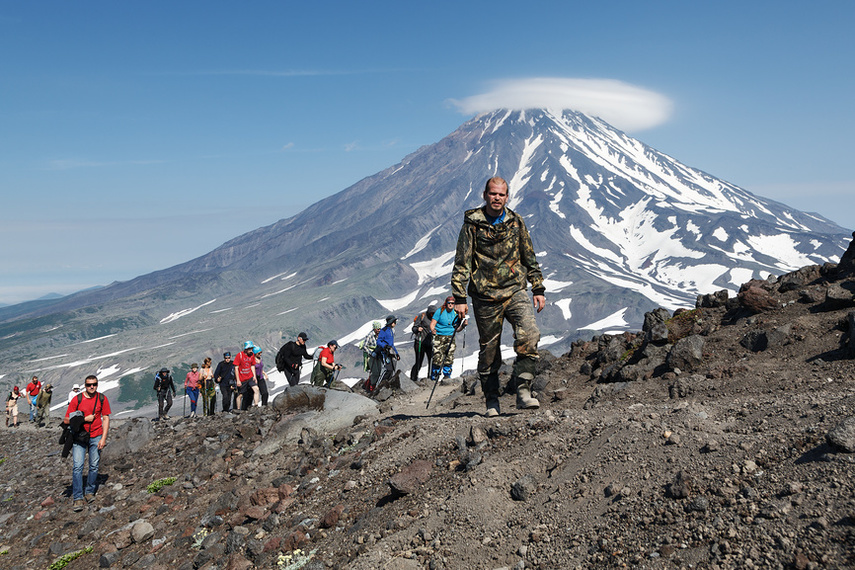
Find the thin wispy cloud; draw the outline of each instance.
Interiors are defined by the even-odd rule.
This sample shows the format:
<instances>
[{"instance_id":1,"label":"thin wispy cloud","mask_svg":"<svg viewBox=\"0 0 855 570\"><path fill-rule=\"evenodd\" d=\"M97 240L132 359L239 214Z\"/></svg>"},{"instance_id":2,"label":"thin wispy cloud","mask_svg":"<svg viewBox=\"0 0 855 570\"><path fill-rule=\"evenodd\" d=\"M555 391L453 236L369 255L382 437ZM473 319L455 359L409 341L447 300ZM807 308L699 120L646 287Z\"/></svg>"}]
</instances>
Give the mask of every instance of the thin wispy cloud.
<instances>
[{"instance_id":1,"label":"thin wispy cloud","mask_svg":"<svg viewBox=\"0 0 855 570\"><path fill-rule=\"evenodd\" d=\"M564 110L568 109L599 117L622 130L638 131L664 124L671 116L673 105L670 99L656 92L616 80L606 79L552 78L528 78L496 81L490 91L459 100L453 99L448 101L465 114L487 112L503 108L519 110L540 108Z\"/></svg>"},{"instance_id":2,"label":"thin wispy cloud","mask_svg":"<svg viewBox=\"0 0 855 570\"><path fill-rule=\"evenodd\" d=\"M357 69L349 70L325 69L281 70L259 69L226 69L224 70L209 70L183 71L157 73L157 75L185 75L208 76L246 76L269 77L303 77L326 76L341 76L371 74L395 72L401 70L389 69Z\"/></svg>"},{"instance_id":3,"label":"thin wispy cloud","mask_svg":"<svg viewBox=\"0 0 855 570\"><path fill-rule=\"evenodd\" d=\"M101 161L74 159L57 159L47 161L43 169L46 170L66 170L82 168L92 168L133 165L142 165L161 164L166 161L160 160L140 160L118 161Z\"/></svg>"}]
</instances>

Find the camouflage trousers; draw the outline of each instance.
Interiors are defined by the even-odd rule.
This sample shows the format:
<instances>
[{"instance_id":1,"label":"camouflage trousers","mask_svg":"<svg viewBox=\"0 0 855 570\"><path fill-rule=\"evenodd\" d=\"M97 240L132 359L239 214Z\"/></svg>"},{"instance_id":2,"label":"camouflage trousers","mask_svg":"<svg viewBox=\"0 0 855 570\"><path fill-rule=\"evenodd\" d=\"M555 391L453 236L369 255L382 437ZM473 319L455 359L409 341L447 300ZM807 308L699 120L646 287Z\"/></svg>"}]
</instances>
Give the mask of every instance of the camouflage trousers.
<instances>
[{"instance_id":1,"label":"camouflage trousers","mask_svg":"<svg viewBox=\"0 0 855 570\"><path fill-rule=\"evenodd\" d=\"M517 355L512 372L519 387L529 387L534 378L535 367L538 356L537 345L540 339L540 334L535 319L535 314L532 302L526 290L520 290L504 302L485 302L473 298L473 311L479 334L480 349L477 369L485 397L499 397L499 385L498 372L502 364L501 349L500 345L503 325L506 319L511 325L514 333L514 349Z\"/></svg>"},{"instance_id":2,"label":"camouflage trousers","mask_svg":"<svg viewBox=\"0 0 855 570\"><path fill-rule=\"evenodd\" d=\"M454 358L454 354L456 349L455 336L453 335L444 336L436 335L433 340L433 358L431 364L431 380L437 380L440 374L446 377L450 377L451 375Z\"/></svg>"}]
</instances>

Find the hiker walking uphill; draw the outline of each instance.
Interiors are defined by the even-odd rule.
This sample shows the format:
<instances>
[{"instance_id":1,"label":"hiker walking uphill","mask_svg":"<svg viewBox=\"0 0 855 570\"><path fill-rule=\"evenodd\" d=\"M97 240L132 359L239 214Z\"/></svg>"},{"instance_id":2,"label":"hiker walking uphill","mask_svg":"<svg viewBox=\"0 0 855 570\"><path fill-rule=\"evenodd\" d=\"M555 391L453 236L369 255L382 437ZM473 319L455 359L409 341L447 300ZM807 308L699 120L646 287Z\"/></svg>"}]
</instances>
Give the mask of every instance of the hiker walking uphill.
<instances>
[{"instance_id":1,"label":"hiker walking uphill","mask_svg":"<svg viewBox=\"0 0 855 570\"><path fill-rule=\"evenodd\" d=\"M377 382L379 375L379 368L375 356L375 352L377 344L377 338L382 327L381 321L373 321L372 326L372 330L359 342L358 347L363 351L363 370L369 373L369 377L363 385L366 390L372 391Z\"/></svg>"},{"instance_id":2,"label":"hiker walking uphill","mask_svg":"<svg viewBox=\"0 0 855 570\"><path fill-rule=\"evenodd\" d=\"M413 382L417 382L419 372L426 357L428 364L428 368L429 374L434 351L433 333L430 326L431 320L437 307L437 303L431 303L426 310L415 317L412 329L412 333L414 341L415 363L411 371L410 378Z\"/></svg>"},{"instance_id":3,"label":"hiker walking uphill","mask_svg":"<svg viewBox=\"0 0 855 570\"><path fill-rule=\"evenodd\" d=\"M483 207L466 211L458 240L451 280L456 312L463 318L468 314L467 294L472 297L473 310L480 337L480 349L477 370L486 401L487 417L500 415L498 371L502 363L500 343L504 319L511 323L514 333L514 349L517 355L512 372L517 386L516 408L525 409L539 408L539 402L531 396L530 389L538 356L537 346L540 336L532 307L539 312L545 307L545 290L542 276L528 231L522 217L506 207L509 197L509 189L506 181L498 176L487 180L483 194L485 202ZM533 301L528 298L527 282L532 284Z\"/></svg>"},{"instance_id":4,"label":"hiker walking uphill","mask_svg":"<svg viewBox=\"0 0 855 570\"><path fill-rule=\"evenodd\" d=\"M52 384L45 384L37 398L37 414L35 419L37 427L45 427L49 420L50 416L50 407L52 396Z\"/></svg>"},{"instance_id":5,"label":"hiker walking uphill","mask_svg":"<svg viewBox=\"0 0 855 570\"><path fill-rule=\"evenodd\" d=\"M37 408L37 398L43 384L39 381L37 376L33 376L31 380L27 385L25 389L25 393L27 396L27 400L30 405L29 421L34 422Z\"/></svg>"},{"instance_id":6,"label":"hiker walking uphill","mask_svg":"<svg viewBox=\"0 0 855 570\"><path fill-rule=\"evenodd\" d=\"M222 400L222 412L229 412L231 408L233 387L235 383L235 376L234 365L232 361L232 357L230 352L225 352L223 356L223 360L219 362L214 373L214 377L215 383L219 386Z\"/></svg>"},{"instance_id":7,"label":"hiker walking uphill","mask_svg":"<svg viewBox=\"0 0 855 570\"><path fill-rule=\"evenodd\" d=\"M19 425L18 418L18 401L22 396L22 395L18 386L14 386L7 398L6 405L6 427L16 427Z\"/></svg>"},{"instance_id":8,"label":"hiker walking uphill","mask_svg":"<svg viewBox=\"0 0 855 570\"><path fill-rule=\"evenodd\" d=\"M311 383L316 386L323 386L330 387L332 383L334 372L342 369L342 365L334 363L334 354L339 346L336 340L331 340L321 352L317 362L314 367L311 378Z\"/></svg>"},{"instance_id":9,"label":"hiker walking uphill","mask_svg":"<svg viewBox=\"0 0 855 570\"><path fill-rule=\"evenodd\" d=\"M176 393L176 389L171 375L169 369L164 367L155 376L155 380L153 388L156 391L158 400L158 420L168 419L168 414L173 402L173 398Z\"/></svg>"},{"instance_id":10,"label":"hiker walking uphill","mask_svg":"<svg viewBox=\"0 0 855 570\"><path fill-rule=\"evenodd\" d=\"M104 394L97 392L98 380L95 375L86 376L84 384L85 391L70 402L64 420L64 424L72 426L82 425L82 429L72 430L73 441L72 448L73 467L72 478L72 495L74 511L82 511L86 502L94 503L101 451L106 444L110 425L109 418L111 413L109 401ZM83 482L83 467L87 450L89 454L89 469L85 486Z\"/></svg>"},{"instance_id":11,"label":"hiker walking uphill","mask_svg":"<svg viewBox=\"0 0 855 570\"><path fill-rule=\"evenodd\" d=\"M299 383L301 372L302 360L312 360L312 356L308 354L306 344L308 337L305 332L300 332L297 336L296 340L290 341L281 347L276 356L276 365L278 370L284 373L290 387L295 386Z\"/></svg>"},{"instance_id":12,"label":"hiker walking uphill","mask_svg":"<svg viewBox=\"0 0 855 570\"><path fill-rule=\"evenodd\" d=\"M191 410L190 417L196 417L197 404L200 391L199 387L200 381L200 375L198 365L197 363L191 363L191 370L186 375L184 385L186 395L190 402Z\"/></svg>"},{"instance_id":13,"label":"hiker walking uphill","mask_svg":"<svg viewBox=\"0 0 855 570\"><path fill-rule=\"evenodd\" d=\"M214 374L211 367L212 361L210 357L206 357L203 361L202 367L200 371L200 392L203 403L203 414L207 416L214 416L216 401L216 385L214 381Z\"/></svg>"},{"instance_id":14,"label":"hiker walking uphill","mask_svg":"<svg viewBox=\"0 0 855 570\"><path fill-rule=\"evenodd\" d=\"M245 341L242 351L235 356L234 363L236 382L236 393L235 410L241 410L244 397L248 399L250 395L254 393L257 399L257 385L255 381L255 368L256 360L254 354L254 343L251 341Z\"/></svg>"},{"instance_id":15,"label":"hiker walking uphill","mask_svg":"<svg viewBox=\"0 0 855 570\"><path fill-rule=\"evenodd\" d=\"M398 318L393 315L386 316L386 325L380 331L377 337L377 346L375 350L375 360L381 372L377 384L373 385L371 389L375 389L381 384L392 376L396 369L400 356L394 344L394 329Z\"/></svg>"},{"instance_id":16,"label":"hiker walking uphill","mask_svg":"<svg viewBox=\"0 0 855 570\"><path fill-rule=\"evenodd\" d=\"M434 352L433 359L430 365L430 379L435 382L448 380L451 376L456 346L454 335L466 326L466 320L461 318L454 309L454 297L449 295L442 308L434 312L429 326L434 336ZM440 373L444 379L440 381Z\"/></svg>"},{"instance_id":17,"label":"hiker walking uphill","mask_svg":"<svg viewBox=\"0 0 855 570\"><path fill-rule=\"evenodd\" d=\"M254 349L254 354L256 359L255 372L258 393L260 396L260 406L266 406L268 403L269 393L267 383L268 378L264 370L264 366L262 356L262 349L257 346Z\"/></svg>"}]
</instances>

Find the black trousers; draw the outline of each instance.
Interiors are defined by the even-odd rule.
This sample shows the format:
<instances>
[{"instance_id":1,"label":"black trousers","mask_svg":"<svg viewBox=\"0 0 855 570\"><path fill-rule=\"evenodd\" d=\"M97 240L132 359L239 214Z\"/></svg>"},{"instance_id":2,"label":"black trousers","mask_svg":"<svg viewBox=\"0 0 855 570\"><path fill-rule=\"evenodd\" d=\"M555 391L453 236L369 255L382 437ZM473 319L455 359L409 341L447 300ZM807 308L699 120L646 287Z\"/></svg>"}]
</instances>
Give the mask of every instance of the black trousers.
<instances>
[{"instance_id":1,"label":"black trousers","mask_svg":"<svg viewBox=\"0 0 855 570\"><path fill-rule=\"evenodd\" d=\"M168 390L166 391L158 391L158 401L159 417L165 416L171 408L173 401L172 393Z\"/></svg>"},{"instance_id":2,"label":"black trousers","mask_svg":"<svg viewBox=\"0 0 855 570\"><path fill-rule=\"evenodd\" d=\"M222 382L219 384L220 388L222 397L222 408L223 412L229 412L231 408L232 402L232 386L226 382Z\"/></svg>"},{"instance_id":3,"label":"black trousers","mask_svg":"<svg viewBox=\"0 0 855 570\"><path fill-rule=\"evenodd\" d=\"M299 367L295 369L290 368L286 368L283 373L284 373L289 384L289 386L296 386L299 382L301 370Z\"/></svg>"},{"instance_id":4,"label":"black trousers","mask_svg":"<svg viewBox=\"0 0 855 570\"><path fill-rule=\"evenodd\" d=\"M426 357L428 365L428 376L430 372L430 366L433 356L433 337L429 335L421 342L418 341L414 342L415 359L415 363L411 371L410 378L414 383L418 380L418 374Z\"/></svg>"}]
</instances>

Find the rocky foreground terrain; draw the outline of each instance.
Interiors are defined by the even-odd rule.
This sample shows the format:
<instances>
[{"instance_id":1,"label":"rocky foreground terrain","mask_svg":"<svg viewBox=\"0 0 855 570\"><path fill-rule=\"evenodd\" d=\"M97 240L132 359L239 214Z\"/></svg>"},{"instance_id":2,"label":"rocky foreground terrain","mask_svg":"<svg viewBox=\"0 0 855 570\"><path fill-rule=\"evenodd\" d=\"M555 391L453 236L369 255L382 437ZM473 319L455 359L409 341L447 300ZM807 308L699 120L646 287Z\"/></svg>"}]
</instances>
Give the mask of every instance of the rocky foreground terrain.
<instances>
[{"instance_id":1,"label":"rocky foreground terrain","mask_svg":"<svg viewBox=\"0 0 855 570\"><path fill-rule=\"evenodd\" d=\"M429 410L424 406L431 389L402 380L398 389L378 395L381 403L347 391L302 388L284 393L268 408L210 418L116 420L102 464L98 499L82 513L73 513L69 496L71 464L59 455L58 428L37 430L27 425L4 431L0 453L0 568L145 568L156 569L345 568L349 569L558 568L855 568L855 382L852 377L855 352L855 246L836 265L808 267L788 275L745 284L735 300L722 293L701 297L695 310L648 313L643 332L578 341L563 357L543 353L535 388L543 405L536 411L515 411L512 393L502 397L503 416L485 419L483 397L470 377L437 388Z\"/></svg>"}]
</instances>

